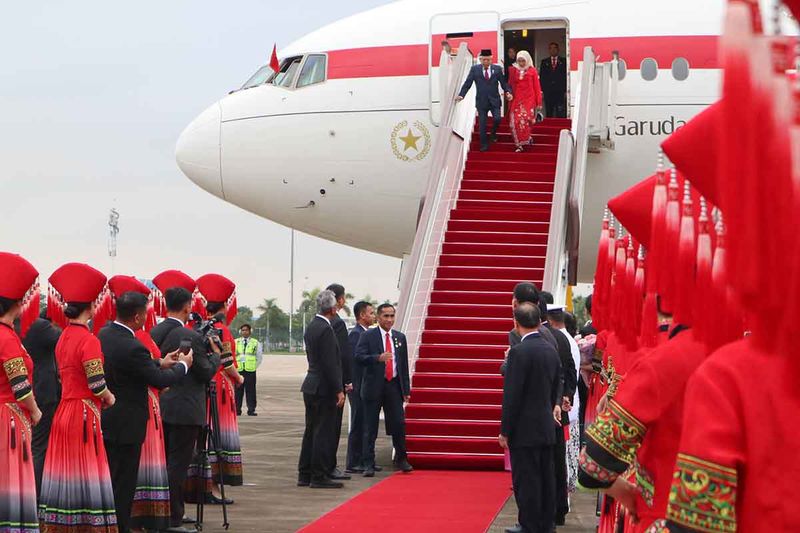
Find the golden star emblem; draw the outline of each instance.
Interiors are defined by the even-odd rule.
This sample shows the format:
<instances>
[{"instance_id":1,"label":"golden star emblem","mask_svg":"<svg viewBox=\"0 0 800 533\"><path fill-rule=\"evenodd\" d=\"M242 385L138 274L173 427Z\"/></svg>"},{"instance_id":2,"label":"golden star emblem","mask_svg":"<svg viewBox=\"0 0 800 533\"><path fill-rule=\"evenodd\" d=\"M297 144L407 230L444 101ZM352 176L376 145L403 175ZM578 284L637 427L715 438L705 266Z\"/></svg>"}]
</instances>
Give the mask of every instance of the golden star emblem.
<instances>
[{"instance_id":1,"label":"golden star emblem","mask_svg":"<svg viewBox=\"0 0 800 533\"><path fill-rule=\"evenodd\" d=\"M403 141L404 145L403 152L410 148L414 148L417 152L419 150L417 146L417 142L422 136L414 136L410 128L409 128L406 137L399 137L399 139Z\"/></svg>"}]
</instances>

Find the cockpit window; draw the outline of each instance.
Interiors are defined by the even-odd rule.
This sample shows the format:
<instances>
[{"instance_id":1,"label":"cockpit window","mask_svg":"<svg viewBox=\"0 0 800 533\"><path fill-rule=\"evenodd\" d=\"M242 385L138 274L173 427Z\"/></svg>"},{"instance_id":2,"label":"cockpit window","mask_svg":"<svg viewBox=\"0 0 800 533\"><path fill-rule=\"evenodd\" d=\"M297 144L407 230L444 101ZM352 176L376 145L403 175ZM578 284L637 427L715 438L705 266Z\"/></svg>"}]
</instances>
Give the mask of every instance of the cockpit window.
<instances>
[{"instance_id":1,"label":"cockpit window","mask_svg":"<svg viewBox=\"0 0 800 533\"><path fill-rule=\"evenodd\" d=\"M263 84L272 76L273 72L269 65L266 65L261 67L245 82L241 88L241 90L247 89L258 86Z\"/></svg>"},{"instance_id":2,"label":"cockpit window","mask_svg":"<svg viewBox=\"0 0 800 533\"><path fill-rule=\"evenodd\" d=\"M281 65L280 71L276 74L272 80L273 85L289 88L291 87L298 71L302 60L302 56L298 56L296 57L291 57L284 60Z\"/></svg>"},{"instance_id":3,"label":"cockpit window","mask_svg":"<svg viewBox=\"0 0 800 533\"><path fill-rule=\"evenodd\" d=\"M324 82L326 78L326 56L322 55L309 55L306 59L298 79L297 86L299 88L318 83Z\"/></svg>"}]
</instances>

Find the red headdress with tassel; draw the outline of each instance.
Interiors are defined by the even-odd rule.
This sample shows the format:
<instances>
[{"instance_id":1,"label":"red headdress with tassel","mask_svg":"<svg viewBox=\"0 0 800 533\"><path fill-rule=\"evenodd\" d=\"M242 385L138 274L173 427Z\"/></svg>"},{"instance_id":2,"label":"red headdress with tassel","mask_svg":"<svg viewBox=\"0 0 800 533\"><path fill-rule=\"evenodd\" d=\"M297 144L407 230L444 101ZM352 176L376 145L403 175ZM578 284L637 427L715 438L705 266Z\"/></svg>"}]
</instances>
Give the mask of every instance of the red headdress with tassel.
<instances>
[{"instance_id":1,"label":"red headdress with tassel","mask_svg":"<svg viewBox=\"0 0 800 533\"><path fill-rule=\"evenodd\" d=\"M687 326L692 326L694 315L692 306L695 296L694 291L695 287L696 263L697 256L695 220L690 182L684 179L684 189L677 250L677 266L675 274L674 313L673 319L675 323Z\"/></svg>"},{"instance_id":2,"label":"red headdress with tassel","mask_svg":"<svg viewBox=\"0 0 800 533\"><path fill-rule=\"evenodd\" d=\"M695 331L695 338L707 343L709 330L714 327L714 310L712 306L713 298L712 276L713 254L713 248L707 203L704 198L700 198L700 214L697 228L696 281L693 324Z\"/></svg>"},{"instance_id":3,"label":"red headdress with tassel","mask_svg":"<svg viewBox=\"0 0 800 533\"><path fill-rule=\"evenodd\" d=\"M594 324L598 331L607 328L605 319L606 295L604 291L606 286L605 279L607 275L607 261L609 241L609 221L608 208L606 207L604 214L599 242L594 282L593 299L593 308L592 317Z\"/></svg>"},{"instance_id":4,"label":"red headdress with tassel","mask_svg":"<svg viewBox=\"0 0 800 533\"><path fill-rule=\"evenodd\" d=\"M114 302L123 294L130 292L136 292L144 295L149 298L147 319L144 327L147 332L154 327L156 323L156 318L153 306L153 297L152 292L149 287L133 276L117 275L109 279L108 284L109 290L112 297L112 302ZM116 308L109 320L116 320Z\"/></svg>"},{"instance_id":5,"label":"red headdress with tassel","mask_svg":"<svg viewBox=\"0 0 800 533\"><path fill-rule=\"evenodd\" d=\"M38 272L32 264L19 255L0 251L0 297L16 301L21 299L22 313L20 317L20 336L24 338L30 326L39 315L39 306L40 300L39 295Z\"/></svg>"},{"instance_id":6,"label":"red headdress with tassel","mask_svg":"<svg viewBox=\"0 0 800 533\"><path fill-rule=\"evenodd\" d=\"M226 323L230 323L235 317L238 312L237 300L235 291L236 285L229 279L219 274L212 274L202 275L197 281L198 291L202 295L206 302L216 302L224 304L225 310Z\"/></svg>"},{"instance_id":7,"label":"red headdress with tassel","mask_svg":"<svg viewBox=\"0 0 800 533\"><path fill-rule=\"evenodd\" d=\"M178 287L186 289L190 294L195 295L197 285L194 279L183 272L178 270L171 269L162 272L153 278L153 283L157 289L153 293L154 313L160 317L165 317L167 313L166 305L164 301L164 294L167 290Z\"/></svg>"},{"instance_id":8,"label":"red headdress with tassel","mask_svg":"<svg viewBox=\"0 0 800 533\"><path fill-rule=\"evenodd\" d=\"M68 303L96 303L95 320L108 320L96 313L104 308L106 295L106 283L107 279L105 275L87 264L79 263L67 263L53 272L49 279L50 289L48 295L48 316L56 323L62 326L66 326L67 320L64 314L64 306Z\"/></svg>"}]
</instances>

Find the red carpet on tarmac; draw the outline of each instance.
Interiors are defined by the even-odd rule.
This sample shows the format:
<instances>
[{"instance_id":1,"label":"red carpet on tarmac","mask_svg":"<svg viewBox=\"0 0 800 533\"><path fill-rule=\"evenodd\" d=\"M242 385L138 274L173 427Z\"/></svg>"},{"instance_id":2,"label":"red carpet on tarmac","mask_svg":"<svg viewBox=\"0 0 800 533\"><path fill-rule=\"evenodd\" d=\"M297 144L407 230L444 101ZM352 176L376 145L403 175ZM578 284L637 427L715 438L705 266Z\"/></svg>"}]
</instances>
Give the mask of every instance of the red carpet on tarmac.
<instances>
[{"instance_id":1,"label":"red carpet on tarmac","mask_svg":"<svg viewBox=\"0 0 800 533\"><path fill-rule=\"evenodd\" d=\"M306 533L341 531L355 532L372 531L383 533L415 533L453 531L468 533L483 533L488 529L510 495L511 477L507 472L418 471L408 475L395 474L348 501L299 531Z\"/></svg>"}]
</instances>

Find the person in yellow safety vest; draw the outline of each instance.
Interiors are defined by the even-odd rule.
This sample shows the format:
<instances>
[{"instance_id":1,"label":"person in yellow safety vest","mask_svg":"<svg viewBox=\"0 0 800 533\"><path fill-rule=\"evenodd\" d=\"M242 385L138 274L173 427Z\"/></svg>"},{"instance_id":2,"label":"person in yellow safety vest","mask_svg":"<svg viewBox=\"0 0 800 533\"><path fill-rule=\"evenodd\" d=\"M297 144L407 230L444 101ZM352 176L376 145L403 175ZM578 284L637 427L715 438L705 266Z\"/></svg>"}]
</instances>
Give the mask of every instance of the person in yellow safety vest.
<instances>
[{"instance_id":1,"label":"person in yellow safety vest","mask_svg":"<svg viewBox=\"0 0 800 533\"><path fill-rule=\"evenodd\" d=\"M249 324L245 324L240 327L241 337L236 339L236 350L238 361L238 369L244 379L243 386L236 389L235 393L236 397L237 413L241 417L243 400L245 395L247 396L247 416L257 416L256 409L256 371L262 360L262 344L256 339L251 337L252 329Z\"/></svg>"}]
</instances>

